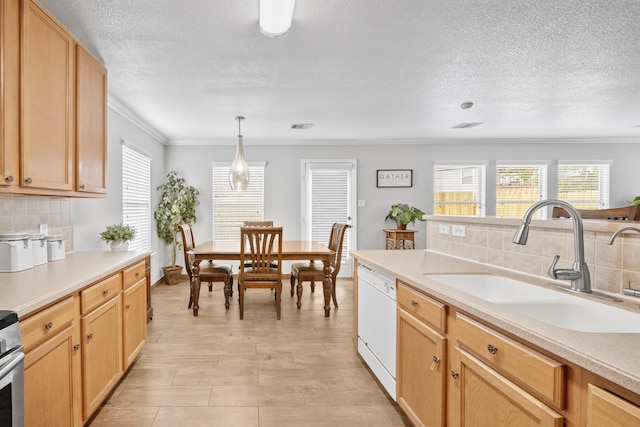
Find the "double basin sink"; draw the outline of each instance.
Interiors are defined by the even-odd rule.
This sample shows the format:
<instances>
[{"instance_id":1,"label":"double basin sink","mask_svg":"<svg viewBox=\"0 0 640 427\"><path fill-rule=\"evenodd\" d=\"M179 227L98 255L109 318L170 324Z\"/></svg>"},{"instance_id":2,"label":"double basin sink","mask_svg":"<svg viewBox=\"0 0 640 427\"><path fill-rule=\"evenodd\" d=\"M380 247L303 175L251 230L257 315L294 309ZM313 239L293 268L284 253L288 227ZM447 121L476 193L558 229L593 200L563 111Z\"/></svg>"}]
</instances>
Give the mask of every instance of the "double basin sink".
<instances>
[{"instance_id":1,"label":"double basin sink","mask_svg":"<svg viewBox=\"0 0 640 427\"><path fill-rule=\"evenodd\" d=\"M425 277L516 312L561 328L582 332L601 333L640 333L640 314L611 306L565 292L549 289L506 277L488 274L426 274Z\"/></svg>"}]
</instances>

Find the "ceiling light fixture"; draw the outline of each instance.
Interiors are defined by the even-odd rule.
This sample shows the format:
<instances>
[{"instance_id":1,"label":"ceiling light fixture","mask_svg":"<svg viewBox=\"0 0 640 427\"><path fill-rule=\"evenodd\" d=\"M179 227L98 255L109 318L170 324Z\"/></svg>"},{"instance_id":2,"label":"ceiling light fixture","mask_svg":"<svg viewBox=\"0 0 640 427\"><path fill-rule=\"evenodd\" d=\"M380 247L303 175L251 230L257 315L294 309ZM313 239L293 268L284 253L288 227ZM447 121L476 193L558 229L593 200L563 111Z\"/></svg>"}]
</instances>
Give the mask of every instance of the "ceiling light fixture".
<instances>
[{"instance_id":1,"label":"ceiling light fixture","mask_svg":"<svg viewBox=\"0 0 640 427\"><path fill-rule=\"evenodd\" d=\"M295 0L260 0L260 14L259 23L262 34L271 37L279 36L287 32L291 25L295 4Z\"/></svg>"},{"instance_id":2,"label":"ceiling light fixture","mask_svg":"<svg viewBox=\"0 0 640 427\"><path fill-rule=\"evenodd\" d=\"M245 119L242 115L235 118L238 122L238 137L236 154L229 171L229 182L230 186L233 191L246 191L249 184L250 176L249 167L244 157L243 144L243 137L241 133L241 122Z\"/></svg>"}]
</instances>

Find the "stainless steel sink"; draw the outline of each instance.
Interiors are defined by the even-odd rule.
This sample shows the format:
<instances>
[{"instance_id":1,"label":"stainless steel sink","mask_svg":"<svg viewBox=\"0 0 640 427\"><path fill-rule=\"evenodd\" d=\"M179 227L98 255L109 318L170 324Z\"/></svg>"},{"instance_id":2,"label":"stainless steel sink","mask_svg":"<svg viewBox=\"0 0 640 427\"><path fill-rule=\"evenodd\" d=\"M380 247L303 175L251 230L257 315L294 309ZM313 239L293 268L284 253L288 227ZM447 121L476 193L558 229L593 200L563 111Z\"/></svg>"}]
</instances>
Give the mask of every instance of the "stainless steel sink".
<instances>
[{"instance_id":1,"label":"stainless steel sink","mask_svg":"<svg viewBox=\"0 0 640 427\"><path fill-rule=\"evenodd\" d=\"M427 278L452 287L508 309L550 324L566 329L584 332L601 333L640 333L640 314L597 302L581 297L501 276L485 274L426 274Z\"/></svg>"}]
</instances>

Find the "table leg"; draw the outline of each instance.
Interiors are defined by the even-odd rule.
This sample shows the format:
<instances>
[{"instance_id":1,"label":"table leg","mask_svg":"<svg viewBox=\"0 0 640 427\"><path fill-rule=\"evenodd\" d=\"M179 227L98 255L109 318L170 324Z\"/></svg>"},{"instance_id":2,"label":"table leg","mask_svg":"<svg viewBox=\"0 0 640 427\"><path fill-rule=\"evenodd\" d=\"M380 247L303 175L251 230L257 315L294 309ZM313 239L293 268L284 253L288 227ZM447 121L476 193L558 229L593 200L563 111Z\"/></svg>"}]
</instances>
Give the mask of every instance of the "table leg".
<instances>
[{"instance_id":1,"label":"table leg","mask_svg":"<svg viewBox=\"0 0 640 427\"><path fill-rule=\"evenodd\" d=\"M193 275L191 281L191 290L192 294L191 296L193 312L194 317L198 316L199 303L199 298L201 282L199 275L200 270L199 265L202 260L195 259L193 263L193 269L192 267Z\"/></svg>"},{"instance_id":2,"label":"table leg","mask_svg":"<svg viewBox=\"0 0 640 427\"><path fill-rule=\"evenodd\" d=\"M331 308L330 305L332 290L331 269L329 260L325 260L327 261L323 261L323 272L324 274L323 285L324 303L325 317L329 317Z\"/></svg>"}]
</instances>

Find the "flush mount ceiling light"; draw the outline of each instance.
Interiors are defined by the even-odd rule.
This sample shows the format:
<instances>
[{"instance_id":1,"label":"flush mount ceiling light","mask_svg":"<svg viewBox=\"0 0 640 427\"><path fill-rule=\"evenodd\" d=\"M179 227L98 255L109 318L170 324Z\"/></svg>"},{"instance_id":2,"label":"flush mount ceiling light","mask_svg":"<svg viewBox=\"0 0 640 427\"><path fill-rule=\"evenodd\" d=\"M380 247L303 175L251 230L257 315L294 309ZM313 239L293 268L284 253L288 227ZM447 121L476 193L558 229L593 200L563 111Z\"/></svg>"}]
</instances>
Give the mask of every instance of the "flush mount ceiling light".
<instances>
[{"instance_id":1,"label":"flush mount ceiling light","mask_svg":"<svg viewBox=\"0 0 640 427\"><path fill-rule=\"evenodd\" d=\"M241 133L241 122L245 119L242 115L235 118L238 122L238 137L236 154L229 171L229 182L230 186L233 191L245 191L248 187L250 179L250 174L249 167L244 157L243 144L243 137Z\"/></svg>"},{"instance_id":2,"label":"flush mount ceiling light","mask_svg":"<svg viewBox=\"0 0 640 427\"><path fill-rule=\"evenodd\" d=\"M259 23L262 34L271 37L275 37L283 34L287 32L291 25L294 8L295 4L295 0L260 0L260 12Z\"/></svg>"}]
</instances>

